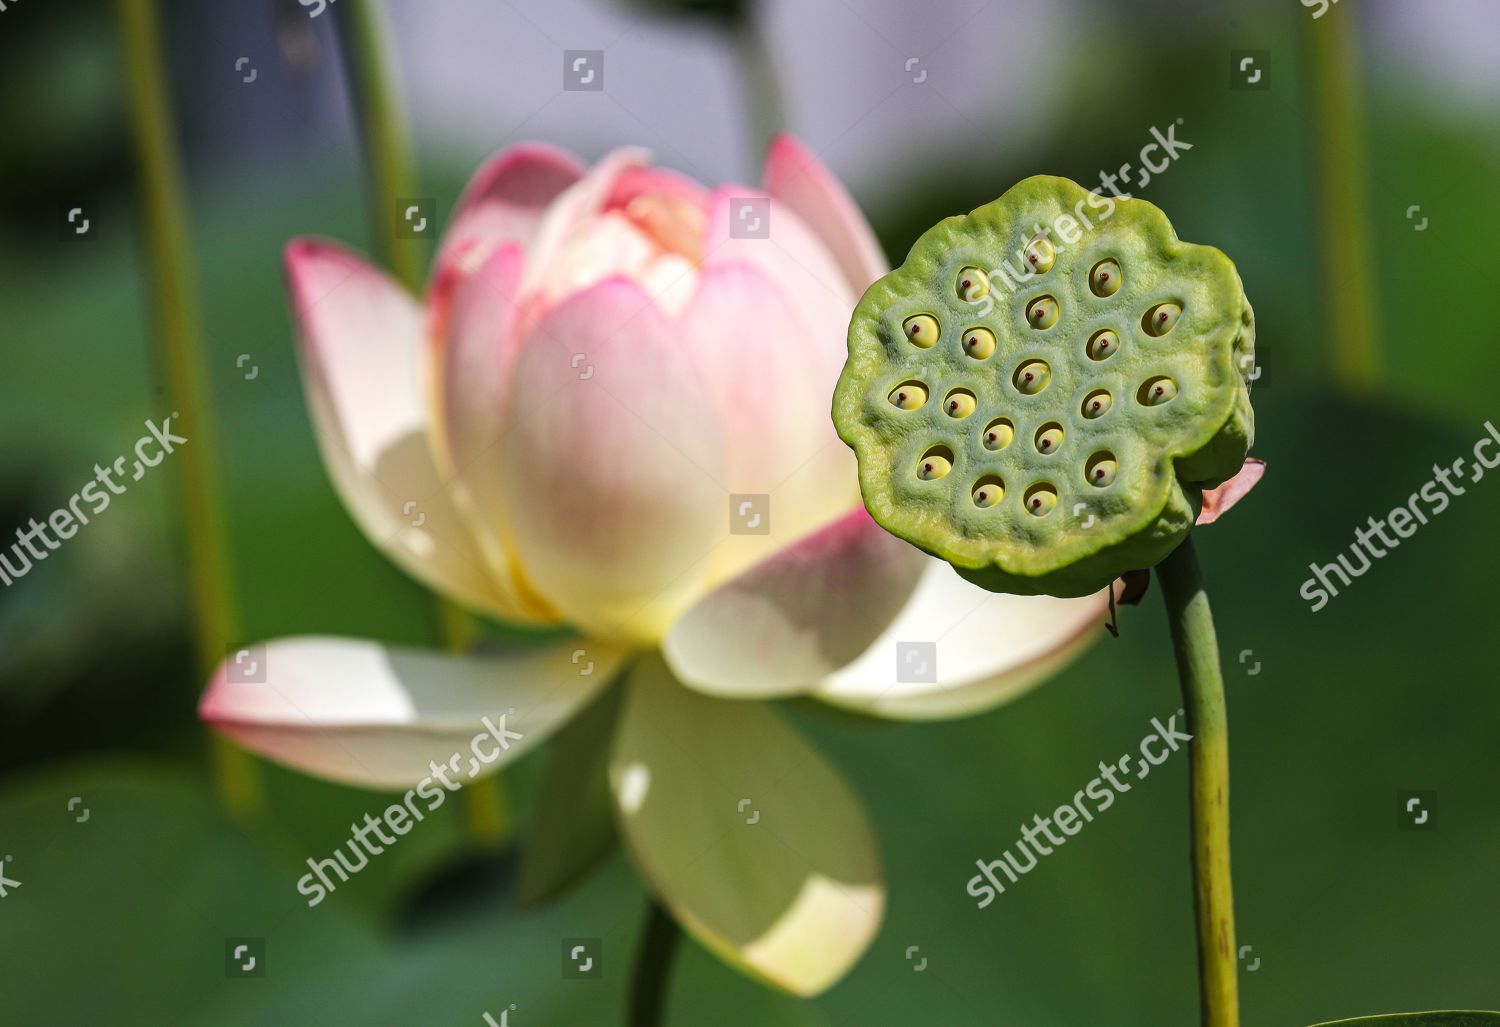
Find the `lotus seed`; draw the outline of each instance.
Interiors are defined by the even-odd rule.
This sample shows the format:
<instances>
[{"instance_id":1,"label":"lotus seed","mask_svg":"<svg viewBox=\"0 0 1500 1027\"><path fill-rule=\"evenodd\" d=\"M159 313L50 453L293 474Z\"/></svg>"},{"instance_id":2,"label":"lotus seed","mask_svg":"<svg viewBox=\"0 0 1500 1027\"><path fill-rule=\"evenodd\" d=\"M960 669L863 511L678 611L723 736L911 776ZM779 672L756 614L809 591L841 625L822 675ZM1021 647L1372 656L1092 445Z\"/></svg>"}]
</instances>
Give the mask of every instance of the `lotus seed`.
<instances>
[{"instance_id":1,"label":"lotus seed","mask_svg":"<svg viewBox=\"0 0 1500 1027\"><path fill-rule=\"evenodd\" d=\"M1106 329L1094 334L1089 341L1087 348L1088 356L1092 359L1098 361L1104 360L1119 350L1120 341L1116 332Z\"/></svg>"},{"instance_id":2,"label":"lotus seed","mask_svg":"<svg viewBox=\"0 0 1500 1027\"><path fill-rule=\"evenodd\" d=\"M939 446L929 450L922 458L918 468L918 478L925 481L932 481L940 479L947 475L952 469L952 452L945 447Z\"/></svg>"},{"instance_id":3,"label":"lotus seed","mask_svg":"<svg viewBox=\"0 0 1500 1027\"><path fill-rule=\"evenodd\" d=\"M1160 337L1170 332L1177 322L1182 312L1182 307L1175 303L1161 303L1151 308L1143 320L1143 329L1150 335L1154 337Z\"/></svg>"},{"instance_id":4,"label":"lotus seed","mask_svg":"<svg viewBox=\"0 0 1500 1027\"><path fill-rule=\"evenodd\" d=\"M959 389L951 392L947 395L944 408L948 416L958 419L969 417L974 411L978 402L973 393L967 390Z\"/></svg>"},{"instance_id":5,"label":"lotus seed","mask_svg":"<svg viewBox=\"0 0 1500 1027\"><path fill-rule=\"evenodd\" d=\"M997 505L1003 497L1004 491L1003 482L996 476L987 476L977 481L972 491L972 498L975 506L984 510Z\"/></svg>"},{"instance_id":6,"label":"lotus seed","mask_svg":"<svg viewBox=\"0 0 1500 1027\"><path fill-rule=\"evenodd\" d=\"M924 385L915 381L907 381L896 387L890 394L889 399L893 405L902 410L915 410L921 408L926 402L928 398L928 391Z\"/></svg>"},{"instance_id":7,"label":"lotus seed","mask_svg":"<svg viewBox=\"0 0 1500 1027\"><path fill-rule=\"evenodd\" d=\"M1027 261L1031 266L1032 271L1037 274L1045 273L1053 267L1056 257L1056 251L1052 244L1047 239L1039 237L1034 239L1026 246L1024 251Z\"/></svg>"},{"instance_id":8,"label":"lotus seed","mask_svg":"<svg viewBox=\"0 0 1500 1027\"><path fill-rule=\"evenodd\" d=\"M987 450L996 451L1002 450L1011 444L1014 436L1014 428L1010 421L1003 419L998 419L987 426L983 441L983 445Z\"/></svg>"},{"instance_id":9,"label":"lotus seed","mask_svg":"<svg viewBox=\"0 0 1500 1027\"><path fill-rule=\"evenodd\" d=\"M1033 486L1026 494L1024 501L1027 511L1033 515L1039 517L1045 516L1056 507L1058 498L1056 491L1050 484L1042 483Z\"/></svg>"},{"instance_id":10,"label":"lotus seed","mask_svg":"<svg viewBox=\"0 0 1500 1027\"><path fill-rule=\"evenodd\" d=\"M1100 452L1091 457L1086 468L1085 475L1087 482L1097 487L1106 487L1113 483L1118 469L1117 462L1112 454L1107 452Z\"/></svg>"},{"instance_id":11,"label":"lotus seed","mask_svg":"<svg viewBox=\"0 0 1500 1027\"><path fill-rule=\"evenodd\" d=\"M1050 368L1048 364L1042 361L1030 361L1020 366L1015 373L1014 380L1015 387L1021 392L1028 395L1034 395L1042 391L1050 380Z\"/></svg>"},{"instance_id":12,"label":"lotus seed","mask_svg":"<svg viewBox=\"0 0 1500 1027\"><path fill-rule=\"evenodd\" d=\"M1106 298L1115 294L1119 289L1122 282L1120 267L1117 261L1113 259L1105 259L1096 264L1090 272L1090 288L1093 294L1102 298Z\"/></svg>"},{"instance_id":13,"label":"lotus seed","mask_svg":"<svg viewBox=\"0 0 1500 1027\"><path fill-rule=\"evenodd\" d=\"M938 323L934 317L924 314L908 317L903 323L905 334L912 343L921 348L931 348L938 340L941 331Z\"/></svg>"},{"instance_id":14,"label":"lotus seed","mask_svg":"<svg viewBox=\"0 0 1500 1027\"><path fill-rule=\"evenodd\" d=\"M989 295L990 289L989 275L981 269L973 266L965 266L959 273L957 285L957 295L966 302L974 303Z\"/></svg>"},{"instance_id":15,"label":"lotus seed","mask_svg":"<svg viewBox=\"0 0 1500 1027\"><path fill-rule=\"evenodd\" d=\"M1146 406L1161 406L1176 397L1178 391L1175 383L1172 379L1165 377L1154 377L1145 382L1141 387L1138 396L1139 402Z\"/></svg>"},{"instance_id":16,"label":"lotus seed","mask_svg":"<svg viewBox=\"0 0 1500 1027\"><path fill-rule=\"evenodd\" d=\"M1028 323L1034 328L1044 330L1052 327L1058 320L1060 313L1059 307L1055 298L1049 295L1039 297L1031 302L1028 306L1026 315Z\"/></svg>"},{"instance_id":17,"label":"lotus seed","mask_svg":"<svg viewBox=\"0 0 1500 1027\"><path fill-rule=\"evenodd\" d=\"M1063 427L1055 422L1044 425L1038 432L1035 439L1037 450L1044 454L1051 454L1057 452L1061 445L1064 437Z\"/></svg>"},{"instance_id":18,"label":"lotus seed","mask_svg":"<svg viewBox=\"0 0 1500 1027\"><path fill-rule=\"evenodd\" d=\"M1108 412L1112 405L1112 396L1107 390L1097 390L1086 396L1082 408L1082 415L1088 419L1095 419Z\"/></svg>"},{"instance_id":19,"label":"lotus seed","mask_svg":"<svg viewBox=\"0 0 1500 1027\"><path fill-rule=\"evenodd\" d=\"M986 328L979 327L971 329L965 334L962 345L968 356L978 360L986 359L992 355L996 349L997 341L993 332Z\"/></svg>"}]
</instances>

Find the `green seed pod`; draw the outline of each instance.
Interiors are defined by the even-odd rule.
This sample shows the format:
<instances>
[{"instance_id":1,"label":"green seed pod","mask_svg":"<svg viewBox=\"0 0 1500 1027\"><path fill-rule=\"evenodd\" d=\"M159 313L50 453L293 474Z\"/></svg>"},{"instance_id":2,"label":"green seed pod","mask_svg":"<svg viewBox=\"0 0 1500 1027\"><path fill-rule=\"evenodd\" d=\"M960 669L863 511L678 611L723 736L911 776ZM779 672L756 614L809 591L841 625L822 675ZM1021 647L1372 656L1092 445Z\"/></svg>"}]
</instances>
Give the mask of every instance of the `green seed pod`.
<instances>
[{"instance_id":1,"label":"green seed pod","mask_svg":"<svg viewBox=\"0 0 1500 1027\"><path fill-rule=\"evenodd\" d=\"M1099 196L1063 179L1037 176L967 215L947 219L923 234L901 266L871 286L854 312L849 331L849 356L834 399L834 424L858 457L862 494L872 516L888 530L952 564L968 579L994 591L1071 596L1091 594L1125 572L1155 565L1187 536L1201 507L1201 493L1236 474L1254 437L1245 370L1253 365L1254 317L1233 264L1216 249L1179 242L1164 214L1148 202ZM981 313L955 287L964 269L986 269L989 309ZM902 410L891 395L914 382L942 401ZM962 416L946 409L956 395L964 397Z\"/></svg>"}]
</instances>

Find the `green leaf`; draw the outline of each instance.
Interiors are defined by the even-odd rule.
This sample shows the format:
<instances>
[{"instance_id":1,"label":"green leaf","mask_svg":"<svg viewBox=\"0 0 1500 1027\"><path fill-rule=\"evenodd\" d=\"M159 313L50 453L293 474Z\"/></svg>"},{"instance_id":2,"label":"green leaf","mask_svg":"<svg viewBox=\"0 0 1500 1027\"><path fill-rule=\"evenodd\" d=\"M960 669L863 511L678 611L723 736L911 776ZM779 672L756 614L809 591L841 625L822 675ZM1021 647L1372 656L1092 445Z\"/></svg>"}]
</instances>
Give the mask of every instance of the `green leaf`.
<instances>
[{"instance_id":1,"label":"green leaf","mask_svg":"<svg viewBox=\"0 0 1500 1027\"><path fill-rule=\"evenodd\" d=\"M1326 1022L1312 1027L1352 1027L1356 1025L1363 1027L1493 1027L1500 1024L1500 1012L1448 1010L1370 1016Z\"/></svg>"},{"instance_id":2,"label":"green leaf","mask_svg":"<svg viewBox=\"0 0 1500 1027\"><path fill-rule=\"evenodd\" d=\"M596 870L615 850L618 840L614 824L608 777L609 748L620 710L623 688L617 683L606 688L603 694L559 733L553 743L523 839L518 900L525 907L545 906L564 896Z\"/></svg>"}]
</instances>

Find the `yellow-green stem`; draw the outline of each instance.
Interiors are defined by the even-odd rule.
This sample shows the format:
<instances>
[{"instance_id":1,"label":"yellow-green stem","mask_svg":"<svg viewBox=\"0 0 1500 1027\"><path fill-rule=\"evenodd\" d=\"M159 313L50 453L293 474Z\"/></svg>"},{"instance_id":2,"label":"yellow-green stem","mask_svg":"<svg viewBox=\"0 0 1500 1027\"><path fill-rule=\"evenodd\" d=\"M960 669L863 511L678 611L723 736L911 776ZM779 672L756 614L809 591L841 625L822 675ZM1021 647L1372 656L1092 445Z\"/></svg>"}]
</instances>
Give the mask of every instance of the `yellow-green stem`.
<instances>
[{"instance_id":1,"label":"yellow-green stem","mask_svg":"<svg viewBox=\"0 0 1500 1027\"><path fill-rule=\"evenodd\" d=\"M1324 288L1320 302L1332 348L1332 371L1335 382L1349 392L1373 392L1381 378L1377 314L1371 273L1373 248L1369 219L1368 156L1358 97L1357 45L1354 36L1355 5L1347 5L1324 20L1303 19L1309 32L1311 87L1314 110L1314 145L1318 175Z\"/></svg>"},{"instance_id":2,"label":"yellow-green stem","mask_svg":"<svg viewBox=\"0 0 1500 1027\"><path fill-rule=\"evenodd\" d=\"M1215 628L1191 537L1156 568L1165 600L1184 701L1189 743L1192 854L1202 1023L1205 1027L1238 1027L1237 964L1230 865L1228 729L1224 694Z\"/></svg>"},{"instance_id":3,"label":"yellow-green stem","mask_svg":"<svg viewBox=\"0 0 1500 1027\"><path fill-rule=\"evenodd\" d=\"M189 439L173 458L181 495L181 513L195 623L197 667L204 682L234 639L237 623L228 564L224 511L215 469L218 452L207 400L206 378L201 350L201 324L184 210L184 188L164 75L165 63L154 0L117 0L135 150L159 363L165 376L174 432ZM212 739L215 778L223 802L231 813L243 819L259 812L262 800L258 770L253 758L216 735Z\"/></svg>"},{"instance_id":4,"label":"yellow-green stem","mask_svg":"<svg viewBox=\"0 0 1500 1027\"><path fill-rule=\"evenodd\" d=\"M370 181L372 218L377 249L384 264L414 294L421 291L428 247L420 239L404 238L398 233L400 202L418 197L410 142L391 65L384 23L374 0L342 0L337 7L344 65ZM509 836L507 804L499 773L470 783L464 791L472 839L486 849L501 849ZM478 629L471 616L439 597L434 612L445 647L457 653L471 648Z\"/></svg>"}]
</instances>

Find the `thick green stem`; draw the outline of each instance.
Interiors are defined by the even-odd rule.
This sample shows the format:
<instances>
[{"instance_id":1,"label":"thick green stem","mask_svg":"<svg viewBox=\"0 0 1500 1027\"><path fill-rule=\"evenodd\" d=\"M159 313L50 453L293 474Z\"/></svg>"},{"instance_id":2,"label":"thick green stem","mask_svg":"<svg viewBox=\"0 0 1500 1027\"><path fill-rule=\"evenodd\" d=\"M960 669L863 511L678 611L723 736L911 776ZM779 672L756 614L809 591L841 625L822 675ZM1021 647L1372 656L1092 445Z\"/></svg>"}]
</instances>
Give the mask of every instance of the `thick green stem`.
<instances>
[{"instance_id":1,"label":"thick green stem","mask_svg":"<svg viewBox=\"0 0 1500 1027\"><path fill-rule=\"evenodd\" d=\"M752 8L741 17L731 22L730 37L735 47L748 109L752 135L752 155L763 154L774 134L786 130L785 102L774 58L756 10Z\"/></svg>"},{"instance_id":2,"label":"thick green stem","mask_svg":"<svg viewBox=\"0 0 1500 1027\"><path fill-rule=\"evenodd\" d=\"M345 72L370 180L372 216L377 249L385 265L413 294L421 291L428 247L419 239L400 236L400 203L418 196L410 142L390 61L384 24L374 0L341 0L337 7ZM500 775L496 774L468 784L465 803L472 839L485 849L500 850L510 835L505 796ZM439 632L448 650L459 652L469 649L478 630L468 614L439 598L434 609Z\"/></svg>"},{"instance_id":3,"label":"thick green stem","mask_svg":"<svg viewBox=\"0 0 1500 1027\"><path fill-rule=\"evenodd\" d=\"M196 636L197 666L203 682L224 656L238 631L228 564L224 509L214 468L219 464L214 427L209 415L204 364L200 346L201 324L184 211L185 193L164 75L165 64L154 0L118 0L118 12L136 156L159 364L165 376L173 431L190 440L173 456L178 482ZM259 810L261 799L257 766L250 756L217 736L213 739L216 783L227 810L243 820Z\"/></svg>"},{"instance_id":4,"label":"thick green stem","mask_svg":"<svg viewBox=\"0 0 1500 1027\"><path fill-rule=\"evenodd\" d=\"M1237 965L1230 864L1227 716L1216 634L1191 536L1156 568L1164 596L1184 700L1189 742L1192 852L1202 1021L1203 1027L1238 1027Z\"/></svg>"},{"instance_id":5,"label":"thick green stem","mask_svg":"<svg viewBox=\"0 0 1500 1027\"><path fill-rule=\"evenodd\" d=\"M1370 392L1379 386L1381 377L1374 277L1369 271L1373 249L1369 219L1368 159L1358 95L1357 48L1353 4L1323 20L1304 19L1310 38L1310 61L1315 153L1319 182L1324 287L1319 305L1327 319L1334 382L1349 392Z\"/></svg>"},{"instance_id":6,"label":"thick green stem","mask_svg":"<svg viewBox=\"0 0 1500 1027\"><path fill-rule=\"evenodd\" d=\"M654 900L650 900L645 924L636 958L630 1001L629 1027L659 1027L663 1022L671 968L680 934L679 928L668 912Z\"/></svg>"}]
</instances>

